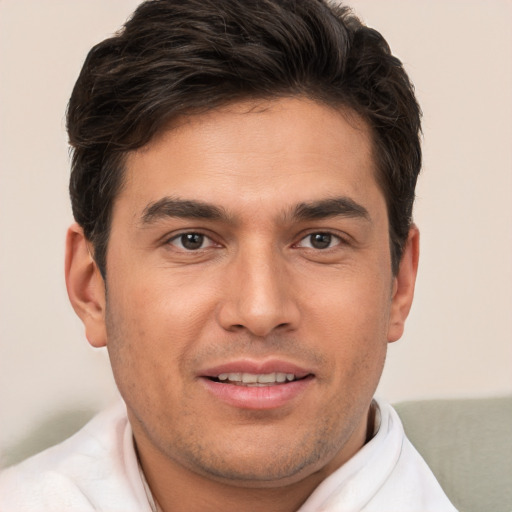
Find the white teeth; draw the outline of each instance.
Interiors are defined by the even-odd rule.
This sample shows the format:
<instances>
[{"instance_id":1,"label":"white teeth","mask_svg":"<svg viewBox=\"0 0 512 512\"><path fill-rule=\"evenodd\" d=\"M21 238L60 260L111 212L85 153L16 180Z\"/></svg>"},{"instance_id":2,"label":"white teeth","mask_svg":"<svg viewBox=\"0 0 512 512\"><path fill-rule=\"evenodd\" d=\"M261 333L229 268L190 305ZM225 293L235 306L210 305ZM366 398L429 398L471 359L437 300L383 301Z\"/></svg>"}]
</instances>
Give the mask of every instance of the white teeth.
<instances>
[{"instance_id":1,"label":"white teeth","mask_svg":"<svg viewBox=\"0 0 512 512\"><path fill-rule=\"evenodd\" d=\"M258 382L261 383L275 383L276 381L276 373L272 373L268 374L262 374L258 376Z\"/></svg>"},{"instance_id":2,"label":"white teeth","mask_svg":"<svg viewBox=\"0 0 512 512\"><path fill-rule=\"evenodd\" d=\"M218 375L218 381L227 381L241 385L269 385L277 383L282 383L295 380L295 375L291 373L276 372L265 374L238 373L223 373Z\"/></svg>"}]
</instances>

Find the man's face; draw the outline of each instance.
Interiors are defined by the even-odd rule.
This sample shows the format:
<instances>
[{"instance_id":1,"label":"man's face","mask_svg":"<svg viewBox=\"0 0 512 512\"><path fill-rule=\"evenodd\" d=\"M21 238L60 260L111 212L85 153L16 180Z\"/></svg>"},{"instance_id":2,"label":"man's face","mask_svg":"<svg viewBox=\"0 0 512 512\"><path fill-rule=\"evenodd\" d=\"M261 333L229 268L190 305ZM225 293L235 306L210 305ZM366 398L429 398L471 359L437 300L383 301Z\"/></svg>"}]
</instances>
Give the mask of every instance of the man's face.
<instances>
[{"instance_id":1,"label":"man's face","mask_svg":"<svg viewBox=\"0 0 512 512\"><path fill-rule=\"evenodd\" d=\"M328 474L357 451L365 441L368 409L383 367L390 328L395 280L391 272L386 202L377 184L368 131L357 118L300 98L269 102L241 103L185 120L127 158L125 184L114 205L107 260L106 341L116 381L127 404L136 440L143 457L156 457L210 478L260 486L298 481L314 473Z\"/></svg>"}]
</instances>

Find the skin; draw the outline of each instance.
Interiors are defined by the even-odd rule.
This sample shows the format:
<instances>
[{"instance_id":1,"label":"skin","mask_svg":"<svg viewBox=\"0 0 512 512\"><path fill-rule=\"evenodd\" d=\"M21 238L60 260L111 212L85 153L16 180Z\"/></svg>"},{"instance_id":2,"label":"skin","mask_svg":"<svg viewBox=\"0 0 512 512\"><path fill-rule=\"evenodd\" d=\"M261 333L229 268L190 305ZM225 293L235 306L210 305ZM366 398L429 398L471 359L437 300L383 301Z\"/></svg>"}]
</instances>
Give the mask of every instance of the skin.
<instances>
[{"instance_id":1,"label":"skin","mask_svg":"<svg viewBox=\"0 0 512 512\"><path fill-rule=\"evenodd\" d=\"M74 224L68 232L66 270L68 291L72 304L83 321L92 346L107 346L116 382L126 403L141 461L154 496L164 510L296 510L322 480L355 454L366 441L370 404L383 367L387 344L400 338L413 296L418 257L418 230L412 226L397 276L392 276L386 202L377 182L369 130L356 116L300 97L239 103L177 122L145 147L127 156L125 184L115 201L107 258L107 291L80 228ZM204 386L204 369L239 360L263 363L276 359L308 370L308 384L284 404L268 409L238 407L218 399ZM221 213L215 218L189 217L190 210L176 214L176 200L207 203ZM336 198L360 209L327 214L325 205ZM198 250L186 249L181 234L198 233L205 236ZM298 205L323 205L318 215L297 216ZM318 237L328 245L323 249L313 243Z\"/></svg>"}]
</instances>

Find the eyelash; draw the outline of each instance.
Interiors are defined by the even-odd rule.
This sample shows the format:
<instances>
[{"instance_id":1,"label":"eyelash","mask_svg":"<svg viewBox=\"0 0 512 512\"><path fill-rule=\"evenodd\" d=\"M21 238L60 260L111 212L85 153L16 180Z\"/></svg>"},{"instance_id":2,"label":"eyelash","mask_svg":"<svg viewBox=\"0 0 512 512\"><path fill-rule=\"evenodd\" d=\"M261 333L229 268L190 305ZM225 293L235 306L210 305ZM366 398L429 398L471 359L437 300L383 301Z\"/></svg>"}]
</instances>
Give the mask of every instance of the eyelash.
<instances>
[{"instance_id":1,"label":"eyelash","mask_svg":"<svg viewBox=\"0 0 512 512\"><path fill-rule=\"evenodd\" d=\"M313 247L309 246L304 248L321 251L326 251L330 249L334 249L336 247L347 243L346 240L339 235L328 231L315 231L307 234L301 238L297 244L294 244L295 247L300 247L300 244L309 238L310 240L315 235L329 236L329 246L323 248ZM336 243L331 246L330 243L336 240Z\"/></svg>"},{"instance_id":2,"label":"eyelash","mask_svg":"<svg viewBox=\"0 0 512 512\"><path fill-rule=\"evenodd\" d=\"M198 231L186 231L188 232L183 232L176 235L167 240L166 244L177 246L173 242L181 240L181 247L177 248L185 252L197 252L206 248L202 246L205 241L209 241L210 242L209 246L219 245L209 236L205 234ZM201 243L201 247L194 249L187 248L183 246L183 237L190 236L194 235L198 236L202 238Z\"/></svg>"}]
</instances>

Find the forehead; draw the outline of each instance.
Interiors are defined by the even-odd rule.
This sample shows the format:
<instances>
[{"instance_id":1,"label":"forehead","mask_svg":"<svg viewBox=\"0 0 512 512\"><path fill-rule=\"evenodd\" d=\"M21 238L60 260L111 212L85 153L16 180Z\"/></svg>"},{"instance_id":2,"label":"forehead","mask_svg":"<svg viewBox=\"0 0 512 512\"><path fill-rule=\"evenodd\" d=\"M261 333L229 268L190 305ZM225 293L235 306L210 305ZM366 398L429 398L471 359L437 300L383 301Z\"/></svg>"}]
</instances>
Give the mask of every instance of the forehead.
<instances>
[{"instance_id":1,"label":"forehead","mask_svg":"<svg viewBox=\"0 0 512 512\"><path fill-rule=\"evenodd\" d=\"M247 206L256 200L260 203L260 207L269 206L278 199L283 203L293 204L340 195L356 196L377 187L371 140L367 125L352 112L334 108L301 98L287 98L269 101L251 101L237 103L200 115L179 119L144 147L129 154L126 160L125 184L118 199L136 202L139 210L145 208L149 201L156 201L165 195L220 203L231 208Z\"/></svg>"}]
</instances>

